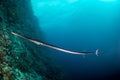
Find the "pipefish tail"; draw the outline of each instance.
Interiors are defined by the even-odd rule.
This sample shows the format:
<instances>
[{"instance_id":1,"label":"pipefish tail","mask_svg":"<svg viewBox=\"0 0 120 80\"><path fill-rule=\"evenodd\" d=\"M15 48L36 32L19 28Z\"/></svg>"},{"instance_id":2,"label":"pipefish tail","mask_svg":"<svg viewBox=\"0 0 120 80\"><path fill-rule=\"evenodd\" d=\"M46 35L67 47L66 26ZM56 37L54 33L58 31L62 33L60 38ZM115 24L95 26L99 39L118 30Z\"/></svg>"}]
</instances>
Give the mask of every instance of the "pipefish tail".
<instances>
[{"instance_id":1,"label":"pipefish tail","mask_svg":"<svg viewBox=\"0 0 120 80\"><path fill-rule=\"evenodd\" d=\"M98 49L94 52L78 52L65 49L58 47L57 47L53 45L49 44L39 41L26 37L14 32L12 32L12 34L24 39L29 40L31 42L35 43L35 44L43 46L54 49L55 50L67 53L74 54L82 55L89 54L96 54L98 57Z\"/></svg>"}]
</instances>

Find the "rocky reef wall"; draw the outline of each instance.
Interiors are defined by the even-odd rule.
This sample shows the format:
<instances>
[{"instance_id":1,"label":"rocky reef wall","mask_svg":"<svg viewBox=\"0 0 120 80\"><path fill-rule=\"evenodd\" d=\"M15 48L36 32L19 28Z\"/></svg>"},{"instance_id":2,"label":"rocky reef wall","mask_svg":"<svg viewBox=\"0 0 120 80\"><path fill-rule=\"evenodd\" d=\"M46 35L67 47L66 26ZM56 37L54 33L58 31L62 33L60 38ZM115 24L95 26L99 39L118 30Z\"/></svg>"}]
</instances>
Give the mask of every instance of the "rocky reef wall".
<instances>
[{"instance_id":1,"label":"rocky reef wall","mask_svg":"<svg viewBox=\"0 0 120 80\"><path fill-rule=\"evenodd\" d=\"M48 51L45 48L41 47L38 46L30 42L20 38L11 34L13 31L25 36L31 37L32 38L36 38L42 40L43 40L43 35L40 29L37 18L33 15L33 12L31 6L30 0L1 0L0 3L0 80L62 80L63 78L62 72L59 67L60 66L57 66L49 56L50 56Z\"/></svg>"}]
</instances>

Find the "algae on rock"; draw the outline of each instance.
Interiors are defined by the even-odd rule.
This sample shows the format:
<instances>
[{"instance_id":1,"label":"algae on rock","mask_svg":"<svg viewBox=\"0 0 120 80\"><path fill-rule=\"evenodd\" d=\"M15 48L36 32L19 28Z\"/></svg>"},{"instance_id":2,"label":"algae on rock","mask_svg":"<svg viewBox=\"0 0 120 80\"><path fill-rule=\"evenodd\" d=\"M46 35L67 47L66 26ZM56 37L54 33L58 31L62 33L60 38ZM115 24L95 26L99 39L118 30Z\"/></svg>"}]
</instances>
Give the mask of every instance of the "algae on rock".
<instances>
[{"instance_id":1,"label":"algae on rock","mask_svg":"<svg viewBox=\"0 0 120 80\"><path fill-rule=\"evenodd\" d=\"M61 73L62 73L57 66L58 65L52 65L52 59L48 56L49 52L45 51L46 50L42 47L39 47L32 43L28 41L21 39L16 36L12 35L11 32L14 31L23 35L28 36L34 38L38 38L38 35L39 37L39 39L43 39L43 35L40 30L35 28L39 28L39 25L37 19L33 14L30 2L30 0L10 0L4 1L6 0L1 0L0 3L0 80L62 80L62 76ZM39 32L39 35L38 34Z\"/></svg>"}]
</instances>

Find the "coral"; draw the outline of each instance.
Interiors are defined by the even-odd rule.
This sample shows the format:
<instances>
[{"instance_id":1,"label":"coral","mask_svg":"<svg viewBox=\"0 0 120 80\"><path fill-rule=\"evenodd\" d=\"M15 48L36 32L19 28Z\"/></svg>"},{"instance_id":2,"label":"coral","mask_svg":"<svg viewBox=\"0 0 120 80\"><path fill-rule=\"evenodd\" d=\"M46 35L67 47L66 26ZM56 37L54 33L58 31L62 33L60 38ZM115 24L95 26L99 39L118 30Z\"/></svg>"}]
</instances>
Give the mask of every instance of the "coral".
<instances>
[{"instance_id":1,"label":"coral","mask_svg":"<svg viewBox=\"0 0 120 80\"><path fill-rule=\"evenodd\" d=\"M42 40L43 38L42 33L40 33L37 35L38 34L38 30L34 30L37 28L39 28L39 26L38 22L36 18L33 14L32 9L30 5L30 0L10 0L4 1L6 0L1 0L0 3L0 80L62 80L61 76L61 70L55 65L53 65L54 61L52 63L52 60L48 54L50 53L45 49L43 47L39 47L30 42L27 41L19 38L11 34L12 31L15 31L23 35L25 35L31 37L40 39ZM39 38L38 37L39 35Z\"/></svg>"}]
</instances>

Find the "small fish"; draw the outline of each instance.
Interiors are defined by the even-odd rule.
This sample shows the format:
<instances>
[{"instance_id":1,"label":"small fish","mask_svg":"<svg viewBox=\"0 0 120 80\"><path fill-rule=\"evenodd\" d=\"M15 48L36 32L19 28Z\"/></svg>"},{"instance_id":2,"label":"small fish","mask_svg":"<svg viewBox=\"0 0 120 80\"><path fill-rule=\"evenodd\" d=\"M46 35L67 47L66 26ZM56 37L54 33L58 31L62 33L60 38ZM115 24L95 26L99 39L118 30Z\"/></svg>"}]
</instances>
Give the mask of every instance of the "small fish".
<instances>
[{"instance_id":1,"label":"small fish","mask_svg":"<svg viewBox=\"0 0 120 80\"><path fill-rule=\"evenodd\" d=\"M79 52L68 50L61 48L57 47L53 45L42 42L31 39L21 35L14 32L12 32L12 34L25 39L30 41L38 45L40 45L54 49L58 51L59 51L72 54L84 55L87 54L96 54L98 57L98 52L99 54L98 49L94 52Z\"/></svg>"}]
</instances>

